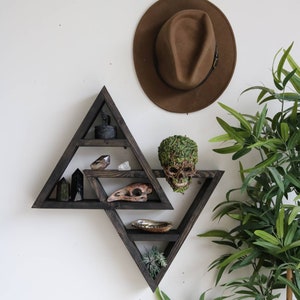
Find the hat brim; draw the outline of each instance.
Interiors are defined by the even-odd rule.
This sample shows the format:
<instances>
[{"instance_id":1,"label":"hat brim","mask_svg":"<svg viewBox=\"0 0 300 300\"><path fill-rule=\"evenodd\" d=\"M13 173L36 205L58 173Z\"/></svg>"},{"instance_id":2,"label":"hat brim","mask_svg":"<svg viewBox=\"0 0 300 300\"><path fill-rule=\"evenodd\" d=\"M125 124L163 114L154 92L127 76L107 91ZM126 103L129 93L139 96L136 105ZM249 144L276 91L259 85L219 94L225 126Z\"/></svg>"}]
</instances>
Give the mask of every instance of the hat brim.
<instances>
[{"instance_id":1,"label":"hat brim","mask_svg":"<svg viewBox=\"0 0 300 300\"><path fill-rule=\"evenodd\" d=\"M145 93L151 101L161 108L168 111L178 113L187 113L197 111L206 107L218 99L228 85L232 77L235 68L236 60L236 47L234 35L231 26L229 22L221 10L207 0L159 0L150 7L141 18L136 30L133 43L133 55L136 72L139 81ZM214 28L219 57L217 67L213 70L204 83L193 89L186 91L175 89L166 84L161 78L157 72L154 53L156 36L164 23L172 16L176 13L186 9L199 9L207 12L213 24Z\"/></svg>"}]
</instances>

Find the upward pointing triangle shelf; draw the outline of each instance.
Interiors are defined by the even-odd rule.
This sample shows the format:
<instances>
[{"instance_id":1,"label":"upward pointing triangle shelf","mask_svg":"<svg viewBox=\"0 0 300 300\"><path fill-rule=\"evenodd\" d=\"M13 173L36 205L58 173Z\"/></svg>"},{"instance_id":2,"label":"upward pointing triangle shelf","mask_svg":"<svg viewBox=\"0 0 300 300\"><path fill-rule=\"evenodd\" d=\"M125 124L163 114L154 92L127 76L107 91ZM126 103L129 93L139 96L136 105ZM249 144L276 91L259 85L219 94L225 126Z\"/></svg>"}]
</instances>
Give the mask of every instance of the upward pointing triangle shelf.
<instances>
[{"instance_id":1,"label":"upward pointing triangle shelf","mask_svg":"<svg viewBox=\"0 0 300 300\"><path fill-rule=\"evenodd\" d=\"M97 208L101 209L117 207L119 208L144 209L172 209L172 206L166 196L149 165L128 128L125 122L105 87L103 88L94 102L62 156L36 200L33 206L35 208ZM99 198L100 202L89 201L67 202L60 202L54 201L49 198L57 183L60 179L79 147L129 147L142 168L144 178L148 179L157 195L156 201L150 201L143 203L106 203L106 197ZM118 136L114 139L101 139L87 138L88 132L93 129L93 126L99 116L105 109L112 115L113 119L117 125ZM135 177L136 171L121 172L109 170L103 170L108 177L127 177L131 178ZM93 177L89 176L90 181L99 185L99 189L103 190L101 183L96 181ZM97 176L97 171L93 171Z\"/></svg>"},{"instance_id":2,"label":"upward pointing triangle shelf","mask_svg":"<svg viewBox=\"0 0 300 300\"><path fill-rule=\"evenodd\" d=\"M172 210L173 208L161 187L157 179L165 177L163 170L152 170L147 162L130 132L107 90L104 86L67 147L33 205L33 208L65 208L104 209L145 279L152 290L154 291L164 276L191 229L211 195L223 174L223 171L197 171L195 177L202 181L199 190L194 199L177 228L165 233L152 233L128 228L123 223L116 209L137 209L141 210L158 209L168 209ZM80 201L57 201L50 196L52 194L79 147L119 147L130 148L136 159L141 166L141 170L122 171L105 169L106 170L83 170L83 171L91 186L97 195L97 199L84 199ZM153 189L153 198L149 197L148 202L127 202L123 201L111 202L107 202L107 194L101 182L102 178L114 178L119 181L124 178L137 179L151 184ZM167 261L167 267L162 268L156 277L152 278L142 260L142 256L136 244L139 241L163 241L167 242L167 247L163 251ZM107 111L111 114L116 125L118 134L115 139L94 139L89 137L89 132L98 121L98 118L102 111Z\"/></svg>"}]
</instances>

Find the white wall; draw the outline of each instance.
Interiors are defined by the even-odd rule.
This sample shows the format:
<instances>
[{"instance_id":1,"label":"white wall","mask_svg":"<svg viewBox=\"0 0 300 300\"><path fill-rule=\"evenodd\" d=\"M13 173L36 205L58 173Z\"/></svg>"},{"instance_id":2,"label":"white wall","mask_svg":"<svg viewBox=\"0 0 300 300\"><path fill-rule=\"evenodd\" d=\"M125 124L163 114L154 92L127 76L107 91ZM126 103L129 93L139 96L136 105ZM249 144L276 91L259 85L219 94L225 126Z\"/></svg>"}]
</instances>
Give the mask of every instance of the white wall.
<instances>
[{"instance_id":1,"label":"white wall","mask_svg":"<svg viewBox=\"0 0 300 300\"><path fill-rule=\"evenodd\" d=\"M211 150L214 146L207 140L221 132L215 120L216 116L227 117L216 103L203 110L189 114L175 114L159 109L144 94L137 80L132 59L132 41L136 25L145 10L156 1L138 0L83 0L26 0L0 0L0 59L1 143L0 152L1 162L0 257L0 298L4 300L61 300L104 299L147 300L156 299L104 212L100 210L52 210L32 209L31 206L99 91L103 85L107 87L130 130L152 168L160 168L156 150L162 139L174 134L184 134L195 140L199 147L199 158L198 169L222 169L227 171L162 281L160 287L174 300L198 300L200 293L213 286L215 272L207 272L208 265L220 251L208 240L200 239L195 235L218 225L211 220L213 206L224 199L225 191L239 184L236 164L232 163L230 157L215 154ZM231 22L236 38L238 53L236 70L230 85L218 100L247 113L256 111L255 99L249 96L238 99L241 91L251 85L270 82L270 69L273 56L277 50L295 41L293 55L299 62L300 58L299 18L300 0L254 0L250 1L226 0L213 0L223 11ZM172 193L165 187L170 198Z\"/></svg>"}]
</instances>

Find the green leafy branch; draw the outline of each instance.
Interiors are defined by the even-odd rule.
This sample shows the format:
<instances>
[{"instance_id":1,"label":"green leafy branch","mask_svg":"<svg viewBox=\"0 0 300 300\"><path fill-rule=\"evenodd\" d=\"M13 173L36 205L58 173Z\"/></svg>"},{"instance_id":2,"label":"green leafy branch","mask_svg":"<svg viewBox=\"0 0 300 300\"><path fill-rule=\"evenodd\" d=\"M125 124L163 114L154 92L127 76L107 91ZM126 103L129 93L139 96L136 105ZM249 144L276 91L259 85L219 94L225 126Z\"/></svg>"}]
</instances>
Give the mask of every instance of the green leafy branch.
<instances>
[{"instance_id":1,"label":"green leafy branch","mask_svg":"<svg viewBox=\"0 0 300 300\"><path fill-rule=\"evenodd\" d=\"M226 216L233 220L234 227L229 230L211 230L198 236L213 238L212 242L225 247L224 253L210 264L209 269L217 269L216 284L220 284L225 272L230 273L243 268L252 268L253 272L248 277L235 279L221 284L235 293L235 299L276 299L281 294L273 292L278 288L289 287L298 300L300 291L300 231L300 208L298 207L300 187L300 69L290 54L293 44L285 50L281 50L276 53L272 66L272 73L274 88L270 88L263 86L256 86L246 89L242 94L254 90L259 92L256 101L261 109L253 115L241 113L222 103L218 103L234 120L235 126L220 118L216 118L218 123L225 132L215 137L209 141L224 144L219 148L213 150L218 154L232 154L232 160L239 160L239 170L241 175L242 183L240 187L229 190L226 194L226 200L217 205L214 210L214 219L220 219ZM257 152L257 160L249 167L245 168L240 160L252 152ZM268 106L271 102L278 101L280 109L274 115L270 115ZM290 198L291 192L295 193L295 205L284 205L284 199ZM243 201L235 199L236 192L240 192L249 196ZM288 273L294 276L288 278Z\"/></svg>"}]
</instances>

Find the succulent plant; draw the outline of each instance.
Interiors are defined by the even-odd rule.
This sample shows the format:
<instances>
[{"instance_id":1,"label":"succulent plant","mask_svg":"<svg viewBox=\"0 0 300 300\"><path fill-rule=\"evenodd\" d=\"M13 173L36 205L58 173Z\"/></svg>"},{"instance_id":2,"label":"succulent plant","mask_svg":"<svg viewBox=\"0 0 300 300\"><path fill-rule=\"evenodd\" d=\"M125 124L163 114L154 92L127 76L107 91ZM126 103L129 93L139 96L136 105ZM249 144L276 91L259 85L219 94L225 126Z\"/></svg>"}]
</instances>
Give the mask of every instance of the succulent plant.
<instances>
[{"instance_id":1,"label":"succulent plant","mask_svg":"<svg viewBox=\"0 0 300 300\"><path fill-rule=\"evenodd\" d=\"M144 254L142 255L142 259L146 266L152 278L155 279L155 278L162 268L167 266L166 259L163 253L159 251L157 247L155 246L154 246Z\"/></svg>"}]
</instances>

